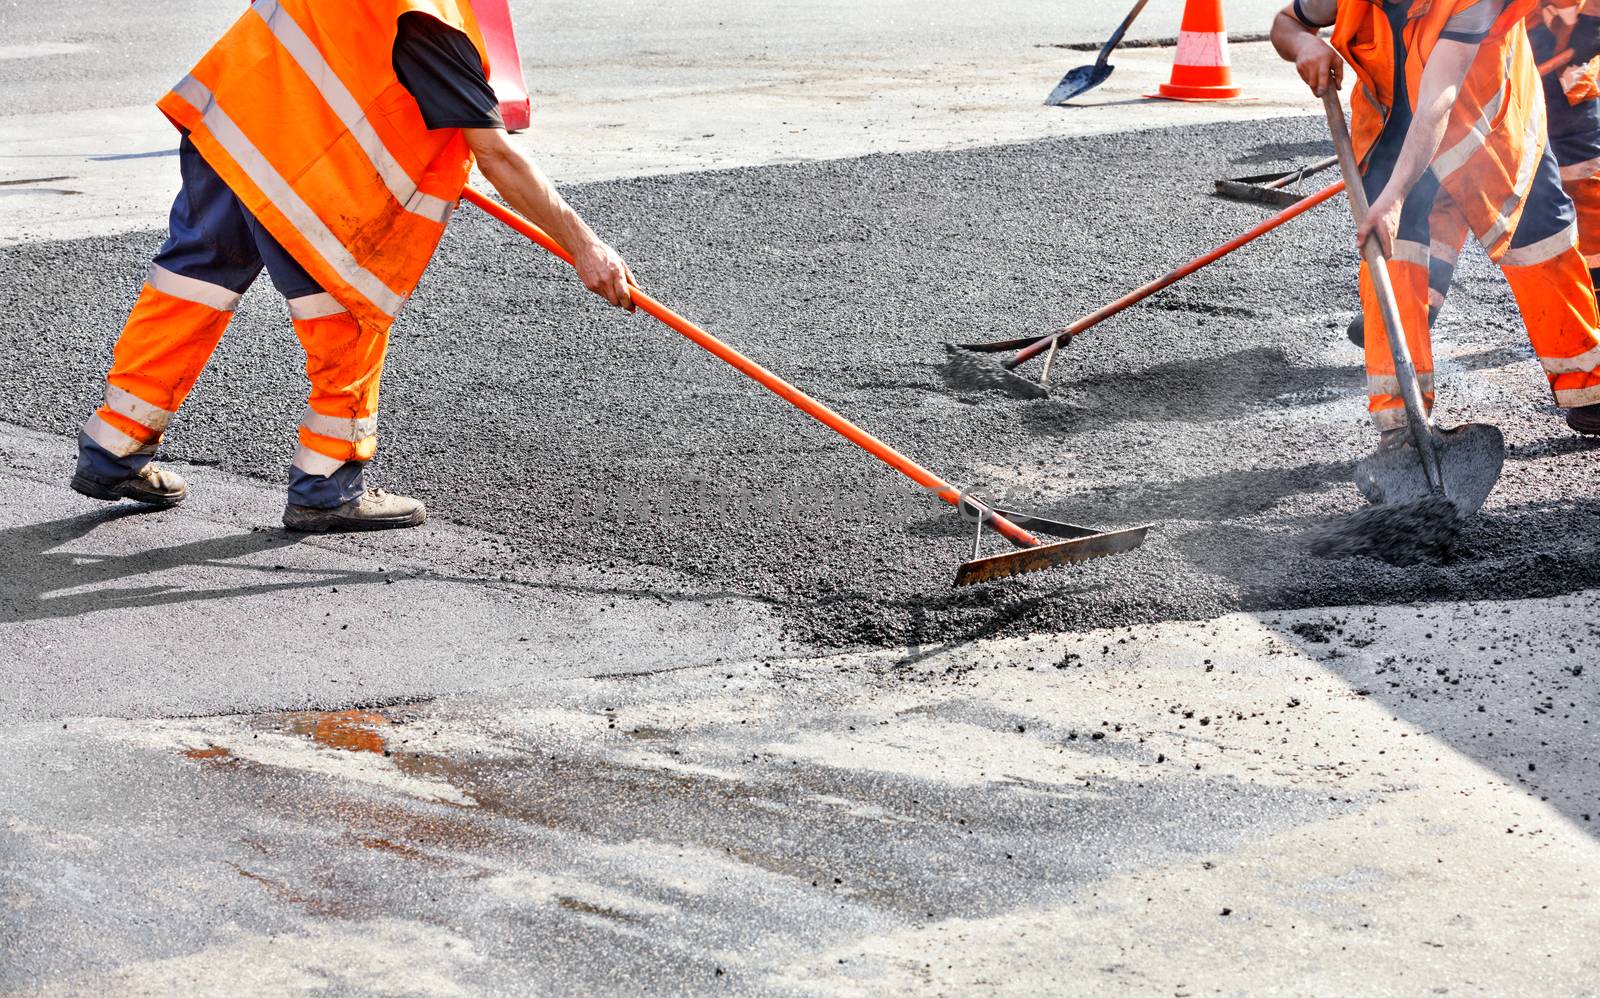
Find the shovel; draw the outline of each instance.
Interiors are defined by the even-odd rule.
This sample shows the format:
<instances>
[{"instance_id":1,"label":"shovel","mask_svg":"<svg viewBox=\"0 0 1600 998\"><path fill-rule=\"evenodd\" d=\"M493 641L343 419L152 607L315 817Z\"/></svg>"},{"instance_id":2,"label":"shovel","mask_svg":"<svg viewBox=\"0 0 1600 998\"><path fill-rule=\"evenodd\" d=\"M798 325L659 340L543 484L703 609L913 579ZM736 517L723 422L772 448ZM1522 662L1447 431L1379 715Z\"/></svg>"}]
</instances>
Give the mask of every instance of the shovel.
<instances>
[{"instance_id":1,"label":"shovel","mask_svg":"<svg viewBox=\"0 0 1600 998\"><path fill-rule=\"evenodd\" d=\"M1098 85L1110 76L1114 67L1107 62L1109 56L1122 39L1126 31L1146 5L1149 0L1136 0L1136 3L1099 52L1097 60L1092 64L1071 69L1055 87L1045 101L1046 106L1064 106L1067 102Z\"/></svg>"},{"instance_id":2,"label":"shovel","mask_svg":"<svg viewBox=\"0 0 1600 998\"><path fill-rule=\"evenodd\" d=\"M909 458L639 289L630 283L629 291L637 307L890 467L959 510L964 519L975 524L971 557L958 568L954 585L963 586L1131 551L1143 544L1149 526L1103 530L998 509L945 480ZM463 198L567 263L573 264L572 256L545 231L469 186L463 193ZM985 524L1019 550L987 556L980 555ZM1040 535L1064 539L1046 542Z\"/></svg>"},{"instance_id":3,"label":"shovel","mask_svg":"<svg viewBox=\"0 0 1600 998\"><path fill-rule=\"evenodd\" d=\"M1433 423L1426 410L1400 318L1399 308L1381 246L1376 238L1370 238L1360 247L1374 286L1404 406L1411 439L1410 446L1381 450L1357 463L1355 477L1358 489L1374 505L1405 505L1439 495L1451 501L1461 519L1480 510L1501 474L1505 451L1504 439L1497 426L1469 423L1441 432ZM1369 207L1337 90L1328 85L1323 96L1325 111L1356 226L1361 226Z\"/></svg>"}]
</instances>

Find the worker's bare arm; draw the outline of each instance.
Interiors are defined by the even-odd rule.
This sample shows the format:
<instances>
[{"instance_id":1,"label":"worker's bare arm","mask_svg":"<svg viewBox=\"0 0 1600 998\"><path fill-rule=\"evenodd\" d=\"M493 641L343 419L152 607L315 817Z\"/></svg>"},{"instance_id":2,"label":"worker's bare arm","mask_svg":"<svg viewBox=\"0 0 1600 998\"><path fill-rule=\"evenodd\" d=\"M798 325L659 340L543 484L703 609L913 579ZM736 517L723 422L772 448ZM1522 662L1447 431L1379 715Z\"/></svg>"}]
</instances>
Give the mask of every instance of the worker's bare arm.
<instances>
[{"instance_id":1,"label":"worker's bare arm","mask_svg":"<svg viewBox=\"0 0 1600 998\"><path fill-rule=\"evenodd\" d=\"M1475 59L1481 43L1439 39L1424 68L1418 91L1415 112L1388 182L1372 203L1365 223L1357 232L1357 246L1361 245L1369 235L1376 235L1386 255L1391 255L1404 201L1432 162L1444 137L1449 118L1467 73Z\"/></svg>"},{"instance_id":2,"label":"worker's bare arm","mask_svg":"<svg viewBox=\"0 0 1600 998\"><path fill-rule=\"evenodd\" d=\"M1336 15L1336 0L1300 0L1298 14L1295 5L1287 6L1275 16L1269 37L1281 58L1295 64L1297 73L1319 98L1330 82L1335 90L1341 89L1344 64L1337 52L1318 35L1318 30L1300 19L1302 15L1316 24L1331 25Z\"/></svg>"},{"instance_id":3,"label":"worker's bare arm","mask_svg":"<svg viewBox=\"0 0 1600 998\"><path fill-rule=\"evenodd\" d=\"M465 129L464 133L484 176L511 207L548 232L573 256L578 273L585 286L614 305L632 311L635 307L629 291L632 275L626 264L615 250L599 238L566 202L535 161L510 143L505 132L499 129Z\"/></svg>"}]
</instances>

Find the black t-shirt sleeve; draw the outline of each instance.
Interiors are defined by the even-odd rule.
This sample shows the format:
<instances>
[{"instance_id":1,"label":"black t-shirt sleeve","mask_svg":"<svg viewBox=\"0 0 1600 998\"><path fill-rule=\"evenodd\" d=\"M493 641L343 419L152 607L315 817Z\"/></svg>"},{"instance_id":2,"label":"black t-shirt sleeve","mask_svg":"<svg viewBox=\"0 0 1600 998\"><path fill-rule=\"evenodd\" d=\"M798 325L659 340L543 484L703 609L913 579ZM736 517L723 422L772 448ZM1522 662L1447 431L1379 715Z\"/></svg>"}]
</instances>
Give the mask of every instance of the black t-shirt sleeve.
<instances>
[{"instance_id":1,"label":"black t-shirt sleeve","mask_svg":"<svg viewBox=\"0 0 1600 998\"><path fill-rule=\"evenodd\" d=\"M413 11L401 15L392 55L393 66L399 80L417 102L428 129L459 128L504 128L497 100L486 78L479 53L465 34L427 14Z\"/></svg>"}]
</instances>

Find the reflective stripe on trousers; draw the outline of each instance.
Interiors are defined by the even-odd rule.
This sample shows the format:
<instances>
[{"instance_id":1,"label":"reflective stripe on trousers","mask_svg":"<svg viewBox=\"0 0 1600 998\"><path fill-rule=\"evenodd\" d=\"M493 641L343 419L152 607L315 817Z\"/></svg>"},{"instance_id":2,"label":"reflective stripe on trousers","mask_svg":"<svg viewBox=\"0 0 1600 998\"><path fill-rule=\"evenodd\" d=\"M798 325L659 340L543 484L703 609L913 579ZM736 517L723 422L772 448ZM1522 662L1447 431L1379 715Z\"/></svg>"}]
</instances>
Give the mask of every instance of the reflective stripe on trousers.
<instances>
[{"instance_id":1,"label":"reflective stripe on trousers","mask_svg":"<svg viewBox=\"0 0 1600 998\"><path fill-rule=\"evenodd\" d=\"M216 348L242 295L264 267L287 300L296 331L307 353L307 372L312 382L310 414L300 429L300 448L319 457L297 460L290 493L304 505L337 505L364 489L359 471L341 477L331 495L326 483L348 463L363 464L375 451L377 387L387 336L367 332L331 295L326 294L251 216L185 139L179 150L184 188L174 203L169 234L116 345L104 403L84 427L80 464L102 480L124 477L146 463Z\"/></svg>"}]
</instances>

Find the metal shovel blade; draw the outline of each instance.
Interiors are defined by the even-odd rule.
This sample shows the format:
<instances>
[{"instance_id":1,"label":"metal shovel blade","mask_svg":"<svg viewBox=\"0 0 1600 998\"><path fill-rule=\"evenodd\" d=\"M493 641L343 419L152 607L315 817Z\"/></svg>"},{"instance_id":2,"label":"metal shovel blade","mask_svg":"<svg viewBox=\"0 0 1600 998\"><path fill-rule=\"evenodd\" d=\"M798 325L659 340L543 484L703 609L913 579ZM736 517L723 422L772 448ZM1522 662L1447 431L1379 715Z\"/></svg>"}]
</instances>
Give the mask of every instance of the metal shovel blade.
<instances>
[{"instance_id":1,"label":"metal shovel blade","mask_svg":"<svg viewBox=\"0 0 1600 998\"><path fill-rule=\"evenodd\" d=\"M1099 62L1075 68L1066 73L1044 102L1048 106L1062 106L1067 102L1098 85L1110 76L1114 66Z\"/></svg>"},{"instance_id":2,"label":"metal shovel blade","mask_svg":"<svg viewBox=\"0 0 1600 998\"><path fill-rule=\"evenodd\" d=\"M1481 509L1501 474L1505 456L1504 437L1497 427L1487 424L1468 423L1443 432L1434 429L1433 434L1446 497L1455 505L1459 516L1466 519ZM1365 498L1375 505L1400 505L1419 501L1431 494L1416 447L1409 442L1404 446L1374 454L1356 463L1355 483Z\"/></svg>"},{"instance_id":3,"label":"metal shovel blade","mask_svg":"<svg viewBox=\"0 0 1600 998\"><path fill-rule=\"evenodd\" d=\"M1001 554L977 558L962 564L957 571L955 586L960 587L1008 577L1036 572L1059 566L1127 552L1141 546L1150 527L1142 526L1128 529L1095 533L1085 537L1027 548Z\"/></svg>"}]
</instances>

